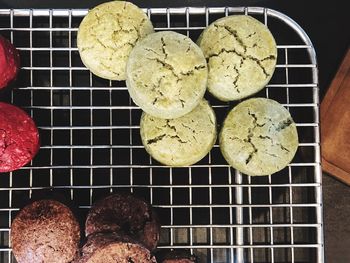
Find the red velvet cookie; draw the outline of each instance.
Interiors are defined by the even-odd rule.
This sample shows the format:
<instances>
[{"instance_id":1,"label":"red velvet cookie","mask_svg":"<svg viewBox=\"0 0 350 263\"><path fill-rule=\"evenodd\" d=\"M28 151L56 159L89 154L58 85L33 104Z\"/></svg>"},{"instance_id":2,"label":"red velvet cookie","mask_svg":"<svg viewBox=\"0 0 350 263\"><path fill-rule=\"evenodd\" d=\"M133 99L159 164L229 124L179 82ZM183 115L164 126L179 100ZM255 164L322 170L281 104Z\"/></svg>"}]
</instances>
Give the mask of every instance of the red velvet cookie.
<instances>
[{"instance_id":1,"label":"red velvet cookie","mask_svg":"<svg viewBox=\"0 0 350 263\"><path fill-rule=\"evenodd\" d=\"M0 102L0 172L9 172L18 169L31 161L36 154L40 146L39 143L39 132L33 120L24 111L17 107L9 104Z\"/></svg>"},{"instance_id":2,"label":"red velvet cookie","mask_svg":"<svg viewBox=\"0 0 350 263\"><path fill-rule=\"evenodd\" d=\"M6 87L9 83L10 82L15 79L19 70L20 64L20 59L19 54L15 47L5 38L1 36L0 37L0 90Z\"/></svg>"}]
</instances>

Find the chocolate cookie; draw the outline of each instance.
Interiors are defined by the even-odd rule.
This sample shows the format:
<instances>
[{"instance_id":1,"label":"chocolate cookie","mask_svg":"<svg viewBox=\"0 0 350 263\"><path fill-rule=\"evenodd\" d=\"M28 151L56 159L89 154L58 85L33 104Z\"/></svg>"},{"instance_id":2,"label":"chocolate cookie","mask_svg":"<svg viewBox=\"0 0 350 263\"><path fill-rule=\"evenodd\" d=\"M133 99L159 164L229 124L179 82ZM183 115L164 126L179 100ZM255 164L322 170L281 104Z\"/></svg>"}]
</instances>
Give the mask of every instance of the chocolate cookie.
<instances>
[{"instance_id":1,"label":"chocolate cookie","mask_svg":"<svg viewBox=\"0 0 350 263\"><path fill-rule=\"evenodd\" d=\"M155 258L151 255L150 251L141 245L141 244L129 237L115 232L111 233L96 233L89 236L87 242L83 247L81 252L81 256L74 262L79 263L113 263L117 262L122 263L156 263Z\"/></svg>"},{"instance_id":2,"label":"chocolate cookie","mask_svg":"<svg viewBox=\"0 0 350 263\"><path fill-rule=\"evenodd\" d=\"M62 263L70 263L78 253L80 238L80 230L79 225L71 210L60 202L52 200L40 200L32 203L21 210L12 223L11 230L11 242L14 255L18 263L39 262Z\"/></svg>"},{"instance_id":3,"label":"chocolate cookie","mask_svg":"<svg viewBox=\"0 0 350 263\"><path fill-rule=\"evenodd\" d=\"M159 234L160 228L157 216L150 205L144 201L132 195L122 194L113 194L95 203L90 210L87 217L85 227L85 232L86 236L96 233L103 232L107 232L122 231L145 245L150 251L156 248L159 238Z\"/></svg>"}]
</instances>

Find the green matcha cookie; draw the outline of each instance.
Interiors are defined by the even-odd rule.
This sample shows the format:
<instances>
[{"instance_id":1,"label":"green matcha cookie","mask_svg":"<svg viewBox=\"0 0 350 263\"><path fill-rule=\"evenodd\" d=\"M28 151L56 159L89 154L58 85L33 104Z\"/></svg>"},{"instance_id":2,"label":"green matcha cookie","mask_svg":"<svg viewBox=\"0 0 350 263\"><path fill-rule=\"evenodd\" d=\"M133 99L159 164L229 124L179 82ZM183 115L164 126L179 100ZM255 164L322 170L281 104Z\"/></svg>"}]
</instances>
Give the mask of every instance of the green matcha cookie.
<instances>
[{"instance_id":1,"label":"green matcha cookie","mask_svg":"<svg viewBox=\"0 0 350 263\"><path fill-rule=\"evenodd\" d=\"M155 117L170 119L180 117L192 111L199 103L203 97L206 89L207 81L207 65L203 54L200 48L189 38L181 34L167 31L151 34L138 43L132 51L127 64L127 85L130 95L135 103L142 108L142 110Z\"/></svg>"},{"instance_id":2,"label":"green matcha cookie","mask_svg":"<svg viewBox=\"0 0 350 263\"><path fill-rule=\"evenodd\" d=\"M219 138L221 151L227 162L234 168L248 175L266 175L274 173L286 167L292 160L298 148L298 136L296 126L289 112L284 107L274 100L262 98L255 98L244 101L233 108L226 118L223 125Z\"/></svg>"},{"instance_id":3,"label":"green matcha cookie","mask_svg":"<svg viewBox=\"0 0 350 263\"><path fill-rule=\"evenodd\" d=\"M277 54L277 50L275 41L271 33L265 25L252 17L245 15L233 15L216 20L205 29L197 42L201 48L207 60L209 73L208 78L208 91L217 98L223 101L227 101L238 100L249 96L263 89L272 77L276 64Z\"/></svg>"},{"instance_id":4,"label":"green matcha cookie","mask_svg":"<svg viewBox=\"0 0 350 263\"><path fill-rule=\"evenodd\" d=\"M206 100L201 100L200 104L191 112L179 118L173 119L165 119L154 117L146 113L142 114L140 126L140 132L143 144L146 150L153 158L166 165L173 166L185 166L194 164L206 156L213 146L216 140L216 120L214 112Z\"/></svg>"},{"instance_id":5,"label":"green matcha cookie","mask_svg":"<svg viewBox=\"0 0 350 263\"><path fill-rule=\"evenodd\" d=\"M114 1L101 4L90 10L81 23L79 27L77 38L77 44L82 61L87 68L94 74L102 78L113 80L126 80L125 71L126 63L130 53L137 41L149 34L154 32L152 23L144 12L132 3L123 1Z\"/></svg>"}]
</instances>

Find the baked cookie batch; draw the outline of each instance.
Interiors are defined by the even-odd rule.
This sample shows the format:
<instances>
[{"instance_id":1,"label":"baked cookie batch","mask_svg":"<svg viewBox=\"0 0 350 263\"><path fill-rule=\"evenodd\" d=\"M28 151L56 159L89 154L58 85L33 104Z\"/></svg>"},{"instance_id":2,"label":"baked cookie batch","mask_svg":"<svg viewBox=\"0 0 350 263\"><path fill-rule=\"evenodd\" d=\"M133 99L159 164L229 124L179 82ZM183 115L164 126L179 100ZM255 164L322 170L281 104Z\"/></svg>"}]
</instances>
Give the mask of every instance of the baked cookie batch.
<instances>
[{"instance_id":1,"label":"baked cookie batch","mask_svg":"<svg viewBox=\"0 0 350 263\"><path fill-rule=\"evenodd\" d=\"M298 147L298 136L296 126L288 110L274 100L263 98L250 98L239 103L227 114L218 137L215 112L204 97L206 90L214 97L225 102L246 99L264 88L273 75L277 59L277 50L275 40L267 27L252 17L245 15L234 15L216 20L203 31L196 43L186 36L172 31L155 32L152 23L143 11L133 4L125 1L114 1L102 4L91 10L81 22L77 37L77 43L82 62L94 75L111 80L125 80L131 98L143 111L140 122L140 136L146 151L157 161L167 166L189 166L199 161L209 153L218 138L221 151L227 162L234 168L247 175L258 176L276 173L286 167L293 159ZM12 223L10 237L14 255L19 263L36 262L89 263L106 262L125 262L156 263L157 259L153 255L160 237L160 225L158 217L149 203L132 195L116 193L98 201L90 208L85 221L85 242L81 248L81 229L78 221L68 204L47 198L30 203L19 212ZM178 250L158 257L158 263L182 262L195 263L197 258L186 251ZM38 146L37 130L31 122L26 127L32 127L31 149L20 164L11 163L5 167L7 172L25 164L36 153ZM5 110L11 109L6 105L0 105L0 119L8 120ZM20 127L7 120L7 131ZM4 139L9 132L3 132Z\"/></svg>"},{"instance_id":2,"label":"baked cookie batch","mask_svg":"<svg viewBox=\"0 0 350 263\"><path fill-rule=\"evenodd\" d=\"M216 20L205 29L195 43L185 35L170 31L155 32L151 22L143 11L131 3L122 1L113 1L97 6L88 13L79 27L77 44L83 63L97 76L112 80L125 80L131 99L144 111L140 123L140 135L146 151L160 163L170 166L189 166L201 160L213 147L217 137L215 113L204 97L206 91L216 98L225 102L246 99L264 88L270 80L274 72L277 60L277 48L274 38L266 26L251 16L245 15L232 15ZM298 146L298 138L296 126L288 111L276 101L263 98L254 98L238 103L227 116L222 126L219 138L219 145L225 159L234 168L248 175L268 175L281 170L292 161Z\"/></svg>"}]
</instances>

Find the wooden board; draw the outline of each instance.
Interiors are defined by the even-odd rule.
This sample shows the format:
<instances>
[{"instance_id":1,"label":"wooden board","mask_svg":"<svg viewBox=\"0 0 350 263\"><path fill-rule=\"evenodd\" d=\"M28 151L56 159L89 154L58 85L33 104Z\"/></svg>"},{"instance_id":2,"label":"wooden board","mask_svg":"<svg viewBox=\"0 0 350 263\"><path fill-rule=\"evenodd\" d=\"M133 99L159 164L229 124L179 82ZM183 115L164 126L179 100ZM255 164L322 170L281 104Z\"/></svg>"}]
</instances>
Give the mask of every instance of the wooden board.
<instances>
[{"instance_id":1,"label":"wooden board","mask_svg":"<svg viewBox=\"0 0 350 263\"><path fill-rule=\"evenodd\" d=\"M321 142L322 164L322 169L326 172L334 176L345 183L350 185L350 50L349 48L339 69L328 90L326 95L321 104Z\"/></svg>"}]
</instances>

